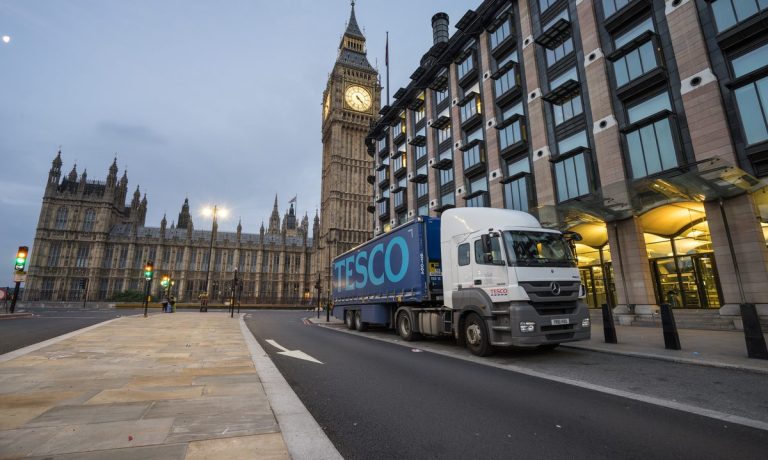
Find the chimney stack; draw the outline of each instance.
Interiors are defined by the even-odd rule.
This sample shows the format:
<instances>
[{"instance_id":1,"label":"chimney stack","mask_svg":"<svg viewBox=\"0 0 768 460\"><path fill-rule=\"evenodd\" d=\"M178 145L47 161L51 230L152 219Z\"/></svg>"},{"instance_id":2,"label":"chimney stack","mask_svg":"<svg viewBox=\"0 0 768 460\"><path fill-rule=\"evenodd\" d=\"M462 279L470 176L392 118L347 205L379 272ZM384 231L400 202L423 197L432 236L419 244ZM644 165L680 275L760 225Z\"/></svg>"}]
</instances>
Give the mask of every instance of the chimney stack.
<instances>
[{"instance_id":1,"label":"chimney stack","mask_svg":"<svg viewBox=\"0 0 768 460\"><path fill-rule=\"evenodd\" d=\"M449 38L449 18L447 14L443 12L440 12L435 14L432 18L433 38L434 44L448 42Z\"/></svg>"}]
</instances>

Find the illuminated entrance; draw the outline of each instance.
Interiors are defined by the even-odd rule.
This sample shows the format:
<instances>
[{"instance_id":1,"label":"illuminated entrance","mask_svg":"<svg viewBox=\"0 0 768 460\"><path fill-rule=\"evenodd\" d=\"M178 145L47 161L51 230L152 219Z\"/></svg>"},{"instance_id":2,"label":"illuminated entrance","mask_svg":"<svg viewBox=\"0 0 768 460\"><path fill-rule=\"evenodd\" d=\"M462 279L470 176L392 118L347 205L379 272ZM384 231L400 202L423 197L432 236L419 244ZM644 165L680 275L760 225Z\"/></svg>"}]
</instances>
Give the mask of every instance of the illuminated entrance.
<instances>
[{"instance_id":1,"label":"illuminated entrance","mask_svg":"<svg viewBox=\"0 0 768 460\"><path fill-rule=\"evenodd\" d=\"M708 225L705 216L703 204L695 202L681 202L659 206L638 217L644 229L645 246L651 269L657 304L668 303L674 308L719 308L722 302ZM582 234L582 240L576 246L581 280L588 290L587 302L591 308L598 308L604 303L615 304L615 288L606 226L602 221L577 224L569 230ZM612 302L607 301L609 295Z\"/></svg>"}]
</instances>

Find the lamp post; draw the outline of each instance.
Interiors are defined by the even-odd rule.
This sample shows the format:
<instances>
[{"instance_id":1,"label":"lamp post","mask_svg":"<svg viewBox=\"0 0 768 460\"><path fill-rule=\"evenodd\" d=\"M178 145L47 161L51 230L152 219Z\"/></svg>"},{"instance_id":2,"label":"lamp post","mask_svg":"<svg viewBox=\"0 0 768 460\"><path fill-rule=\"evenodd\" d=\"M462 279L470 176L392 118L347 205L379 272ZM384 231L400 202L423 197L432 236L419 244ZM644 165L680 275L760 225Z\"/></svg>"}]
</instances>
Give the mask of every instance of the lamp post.
<instances>
[{"instance_id":1,"label":"lamp post","mask_svg":"<svg viewBox=\"0 0 768 460\"><path fill-rule=\"evenodd\" d=\"M215 230L217 225L217 217L220 213L224 218L228 212L224 209L219 209L215 204L212 208L207 208L203 209L203 215L210 215L212 219L211 236L208 254L208 262L205 287L207 300L209 298L210 284L210 275L212 260L212 251L213 247ZM200 312L207 311L207 304L205 308L201 305Z\"/></svg>"},{"instance_id":2,"label":"lamp post","mask_svg":"<svg viewBox=\"0 0 768 460\"><path fill-rule=\"evenodd\" d=\"M2 35L2 41L4 44L8 44L11 40L11 37L8 35Z\"/></svg>"}]
</instances>

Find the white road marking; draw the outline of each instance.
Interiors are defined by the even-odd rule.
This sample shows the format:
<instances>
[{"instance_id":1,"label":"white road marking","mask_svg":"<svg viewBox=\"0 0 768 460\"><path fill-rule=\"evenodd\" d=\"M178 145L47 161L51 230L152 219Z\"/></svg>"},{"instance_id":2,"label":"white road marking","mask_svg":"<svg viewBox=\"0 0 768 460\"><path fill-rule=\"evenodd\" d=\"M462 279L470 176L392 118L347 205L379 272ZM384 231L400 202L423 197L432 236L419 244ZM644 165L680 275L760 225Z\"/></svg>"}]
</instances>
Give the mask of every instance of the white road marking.
<instances>
[{"instance_id":1,"label":"white road marking","mask_svg":"<svg viewBox=\"0 0 768 460\"><path fill-rule=\"evenodd\" d=\"M271 339L266 339L266 342L278 349L282 351L278 352L279 354L316 363L321 364L325 364L320 361L305 353L299 350L289 350L284 347L280 345L275 341Z\"/></svg>"}]
</instances>

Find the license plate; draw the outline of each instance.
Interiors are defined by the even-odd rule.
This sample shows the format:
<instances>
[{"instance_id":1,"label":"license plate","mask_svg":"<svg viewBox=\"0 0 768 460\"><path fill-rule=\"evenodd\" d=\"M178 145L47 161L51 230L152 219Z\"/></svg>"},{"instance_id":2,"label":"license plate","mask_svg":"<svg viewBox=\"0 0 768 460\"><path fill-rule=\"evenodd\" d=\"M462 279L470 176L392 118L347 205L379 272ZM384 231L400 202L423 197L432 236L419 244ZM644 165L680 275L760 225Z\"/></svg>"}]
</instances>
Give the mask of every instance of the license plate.
<instances>
[{"instance_id":1,"label":"license plate","mask_svg":"<svg viewBox=\"0 0 768 460\"><path fill-rule=\"evenodd\" d=\"M566 318L562 319L552 319L551 322L552 325L565 325L569 324L569 320Z\"/></svg>"}]
</instances>

